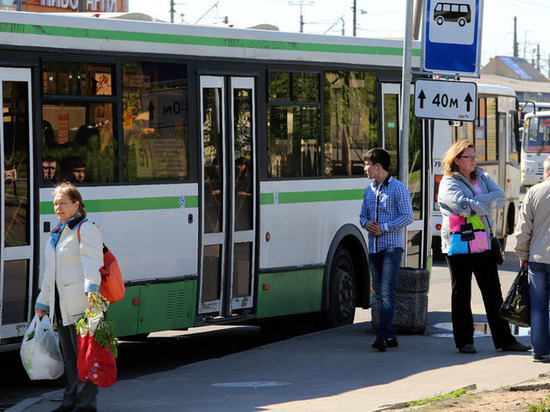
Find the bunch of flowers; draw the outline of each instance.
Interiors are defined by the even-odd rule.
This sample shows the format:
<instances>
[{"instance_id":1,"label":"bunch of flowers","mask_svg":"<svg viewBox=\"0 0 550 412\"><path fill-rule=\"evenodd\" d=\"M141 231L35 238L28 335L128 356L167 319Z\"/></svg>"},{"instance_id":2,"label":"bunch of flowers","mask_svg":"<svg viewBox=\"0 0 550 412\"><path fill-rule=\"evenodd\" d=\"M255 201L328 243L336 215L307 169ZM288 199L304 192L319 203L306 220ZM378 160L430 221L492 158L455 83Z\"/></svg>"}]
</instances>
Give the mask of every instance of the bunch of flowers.
<instances>
[{"instance_id":1,"label":"bunch of flowers","mask_svg":"<svg viewBox=\"0 0 550 412\"><path fill-rule=\"evenodd\" d=\"M109 300L108 302L102 294L92 294L90 301L90 308L85 310L85 315L76 323L77 332L82 337L89 333L99 345L112 353L115 358L117 358L118 352L117 348L119 343L114 333L115 323L104 319L104 313L107 309L109 305Z\"/></svg>"}]
</instances>

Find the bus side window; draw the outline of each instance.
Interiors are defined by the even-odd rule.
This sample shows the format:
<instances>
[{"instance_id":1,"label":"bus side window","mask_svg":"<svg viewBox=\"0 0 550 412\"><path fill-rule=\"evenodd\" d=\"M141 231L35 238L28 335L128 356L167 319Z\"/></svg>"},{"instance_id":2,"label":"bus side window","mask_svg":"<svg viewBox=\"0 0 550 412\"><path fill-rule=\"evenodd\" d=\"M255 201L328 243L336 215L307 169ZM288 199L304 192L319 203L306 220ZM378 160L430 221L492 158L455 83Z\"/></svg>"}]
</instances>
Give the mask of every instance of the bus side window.
<instances>
[{"instance_id":1,"label":"bus side window","mask_svg":"<svg viewBox=\"0 0 550 412\"><path fill-rule=\"evenodd\" d=\"M518 125L517 116L514 115L514 113L508 113L508 126L509 148L510 146L509 155L509 161L516 165L519 164L519 150Z\"/></svg>"},{"instance_id":2,"label":"bus side window","mask_svg":"<svg viewBox=\"0 0 550 412\"><path fill-rule=\"evenodd\" d=\"M122 63L123 78L122 91L124 143L124 180L129 182L144 181L181 181L189 179L189 154L187 68L186 64L132 61L128 60Z\"/></svg>"},{"instance_id":3,"label":"bus side window","mask_svg":"<svg viewBox=\"0 0 550 412\"><path fill-rule=\"evenodd\" d=\"M47 131L49 135L44 135L43 140L42 155L43 159L47 157L55 159L57 163L57 173L53 179L47 179L54 182L67 180L79 183L108 183L118 181L117 144L113 128L113 104L83 101L62 101L60 102L44 102L42 109L43 124L51 124L51 131L43 126L43 134ZM75 167L81 170L79 179L73 180L72 171Z\"/></svg>"},{"instance_id":4,"label":"bus side window","mask_svg":"<svg viewBox=\"0 0 550 412\"><path fill-rule=\"evenodd\" d=\"M42 151L43 167L51 167L54 158L56 169L53 174L44 174L43 183L47 185L65 180L81 183L109 183L118 181L118 164L116 127L114 127L115 98L113 94L112 81L113 67L109 64L58 61L54 60L50 61L44 60L43 65L43 87L44 97L42 107L42 128L43 138Z\"/></svg>"}]
</instances>

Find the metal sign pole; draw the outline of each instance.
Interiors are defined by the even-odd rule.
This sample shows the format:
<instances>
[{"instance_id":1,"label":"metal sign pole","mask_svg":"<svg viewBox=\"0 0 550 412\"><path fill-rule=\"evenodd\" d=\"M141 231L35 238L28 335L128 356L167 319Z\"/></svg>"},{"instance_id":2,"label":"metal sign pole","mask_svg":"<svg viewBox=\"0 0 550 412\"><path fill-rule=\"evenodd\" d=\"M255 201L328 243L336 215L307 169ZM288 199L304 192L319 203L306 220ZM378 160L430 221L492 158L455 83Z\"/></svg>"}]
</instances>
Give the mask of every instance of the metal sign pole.
<instances>
[{"instance_id":1,"label":"metal sign pole","mask_svg":"<svg viewBox=\"0 0 550 412\"><path fill-rule=\"evenodd\" d=\"M401 95L400 129L399 172L399 180L408 186L409 135L410 89L411 91L412 77L411 67L413 19L414 0L406 0L406 20L403 53L402 86Z\"/></svg>"}]
</instances>

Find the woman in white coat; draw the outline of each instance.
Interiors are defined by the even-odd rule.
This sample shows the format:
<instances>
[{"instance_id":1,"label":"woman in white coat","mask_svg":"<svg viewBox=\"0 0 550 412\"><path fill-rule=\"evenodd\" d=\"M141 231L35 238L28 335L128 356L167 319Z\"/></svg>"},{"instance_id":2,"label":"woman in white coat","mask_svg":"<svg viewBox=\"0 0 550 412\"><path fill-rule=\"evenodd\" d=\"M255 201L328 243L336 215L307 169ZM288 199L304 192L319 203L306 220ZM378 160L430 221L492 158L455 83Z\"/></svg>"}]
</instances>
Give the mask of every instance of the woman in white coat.
<instances>
[{"instance_id":1,"label":"woman in white coat","mask_svg":"<svg viewBox=\"0 0 550 412\"><path fill-rule=\"evenodd\" d=\"M54 411L96 411L96 399L99 388L91 382L80 382L77 366L77 334L75 324L89 307L92 300L97 298L100 288L101 276L99 270L103 265L103 240L101 234L95 225L86 222L86 213L81 195L74 185L64 182L54 190L54 210L60 222L51 233L51 240L46 244L45 257L45 269L40 293L35 304L35 311L41 318L44 314L53 312L56 320L60 343L64 359L67 382L62 405ZM80 225L80 242L77 236Z\"/></svg>"}]
</instances>

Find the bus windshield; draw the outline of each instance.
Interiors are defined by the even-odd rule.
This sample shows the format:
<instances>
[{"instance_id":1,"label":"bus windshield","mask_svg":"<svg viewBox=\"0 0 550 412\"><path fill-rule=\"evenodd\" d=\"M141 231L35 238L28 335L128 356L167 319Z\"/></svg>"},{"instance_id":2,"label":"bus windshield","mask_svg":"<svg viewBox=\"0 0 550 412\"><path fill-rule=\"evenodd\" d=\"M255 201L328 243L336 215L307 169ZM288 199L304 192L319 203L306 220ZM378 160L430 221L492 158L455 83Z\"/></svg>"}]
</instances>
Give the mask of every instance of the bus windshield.
<instances>
[{"instance_id":1,"label":"bus windshield","mask_svg":"<svg viewBox=\"0 0 550 412\"><path fill-rule=\"evenodd\" d=\"M533 117L526 120L526 126L527 133L524 133L523 140L523 151L530 153L550 152L550 117Z\"/></svg>"}]
</instances>

